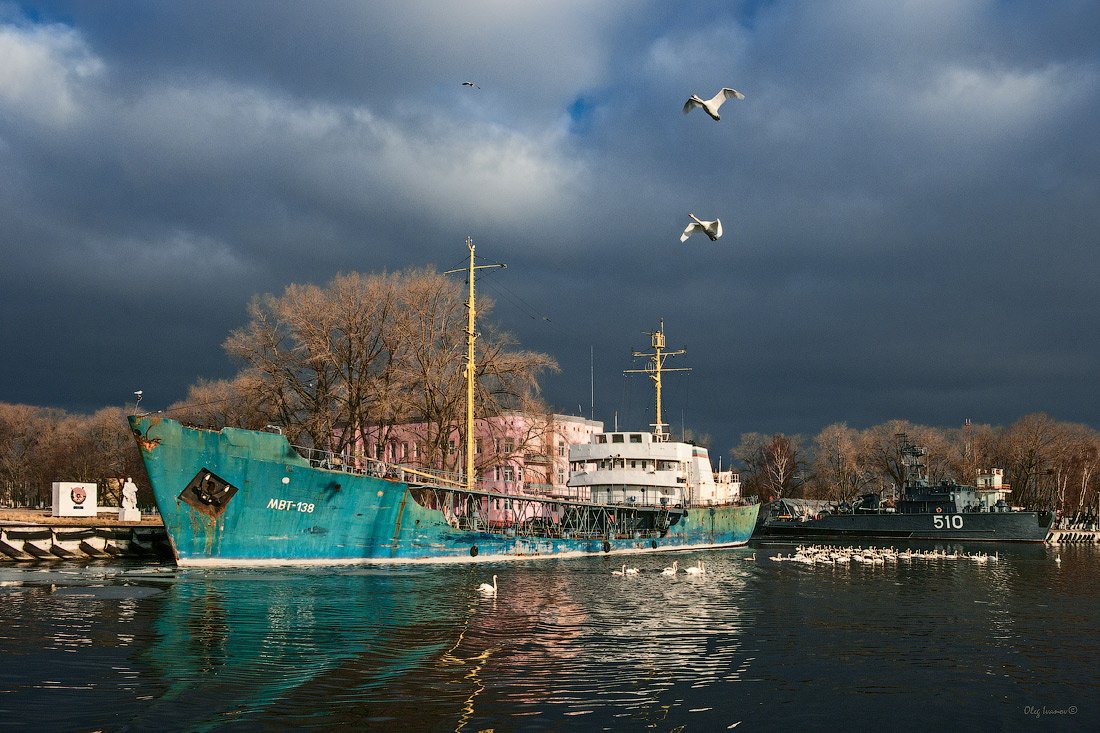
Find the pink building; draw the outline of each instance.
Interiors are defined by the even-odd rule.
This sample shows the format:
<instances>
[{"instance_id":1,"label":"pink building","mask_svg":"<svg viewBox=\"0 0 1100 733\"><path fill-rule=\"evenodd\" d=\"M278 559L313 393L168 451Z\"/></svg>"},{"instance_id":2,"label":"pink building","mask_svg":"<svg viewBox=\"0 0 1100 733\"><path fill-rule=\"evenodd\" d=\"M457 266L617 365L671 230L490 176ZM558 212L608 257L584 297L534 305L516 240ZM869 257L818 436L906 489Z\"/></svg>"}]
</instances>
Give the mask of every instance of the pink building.
<instances>
[{"instance_id":1,"label":"pink building","mask_svg":"<svg viewBox=\"0 0 1100 733\"><path fill-rule=\"evenodd\" d=\"M568 489L570 445L590 443L592 435L603 431L603 423L574 416L556 414L544 415L512 412L493 418L475 420L475 468L479 488L502 493L523 493L565 498L590 499L585 490ZM374 447L367 454L385 462L423 468L452 470L459 474L465 464L465 443L463 434L456 429L445 441L442 457L429 439L434 427L426 423L409 423L386 428L381 437L367 433L363 442Z\"/></svg>"}]
</instances>

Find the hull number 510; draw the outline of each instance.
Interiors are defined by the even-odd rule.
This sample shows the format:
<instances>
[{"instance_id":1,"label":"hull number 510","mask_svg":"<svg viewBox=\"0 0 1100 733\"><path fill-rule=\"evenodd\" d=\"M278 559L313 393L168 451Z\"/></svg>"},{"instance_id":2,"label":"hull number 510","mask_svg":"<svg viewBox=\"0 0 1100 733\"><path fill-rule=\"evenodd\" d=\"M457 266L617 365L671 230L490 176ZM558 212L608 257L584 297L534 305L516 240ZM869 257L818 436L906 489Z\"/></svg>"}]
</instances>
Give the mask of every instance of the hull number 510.
<instances>
[{"instance_id":1,"label":"hull number 510","mask_svg":"<svg viewBox=\"0 0 1100 733\"><path fill-rule=\"evenodd\" d=\"M939 516L933 516L933 523L935 529L959 529L963 528L964 523L962 515L956 514L955 515Z\"/></svg>"}]
</instances>

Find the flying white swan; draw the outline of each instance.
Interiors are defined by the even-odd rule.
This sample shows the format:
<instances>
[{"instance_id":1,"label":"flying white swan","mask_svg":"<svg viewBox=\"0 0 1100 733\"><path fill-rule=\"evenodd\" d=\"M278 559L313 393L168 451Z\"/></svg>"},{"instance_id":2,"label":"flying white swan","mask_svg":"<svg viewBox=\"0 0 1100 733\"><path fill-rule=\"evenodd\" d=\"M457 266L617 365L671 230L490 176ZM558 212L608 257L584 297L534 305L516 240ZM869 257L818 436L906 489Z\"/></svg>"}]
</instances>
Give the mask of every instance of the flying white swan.
<instances>
[{"instance_id":1,"label":"flying white swan","mask_svg":"<svg viewBox=\"0 0 1100 733\"><path fill-rule=\"evenodd\" d=\"M687 226L680 237L680 241L684 242L696 231L701 231L706 234L711 241L715 241L722 236L722 226L720 220L708 221L699 220L694 214L689 213L689 217L694 221Z\"/></svg>"},{"instance_id":2,"label":"flying white swan","mask_svg":"<svg viewBox=\"0 0 1100 733\"><path fill-rule=\"evenodd\" d=\"M684 115L688 113L696 106L700 107L715 120L720 120L719 109L724 102L729 99L735 99L742 100L746 97L738 91L731 88L722 88L715 96L708 100L704 100L697 95L693 93L686 102L683 108Z\"/></svg>"},{"instance_id":3,"label":"flying white swan","mask_svg":"<svg viewBox=\"0 0 1100 733\"><path fill-rule=\"evenodd\" d=\"M662 575L675 575L678 571L678 561L674 561L671 567L664 568L661 572Z\"/></svg>"},{"instance_id":4,"label":"flying white swan","mask_svg":"<svg viewBox=\"0 0 1100 733\"><path fill-rule=\"evenodd\" d=\"M483 583L476 589L484 595L494 597L497 595L497 576L493 574L493 584Z\"/></svg>"}]
</instances>

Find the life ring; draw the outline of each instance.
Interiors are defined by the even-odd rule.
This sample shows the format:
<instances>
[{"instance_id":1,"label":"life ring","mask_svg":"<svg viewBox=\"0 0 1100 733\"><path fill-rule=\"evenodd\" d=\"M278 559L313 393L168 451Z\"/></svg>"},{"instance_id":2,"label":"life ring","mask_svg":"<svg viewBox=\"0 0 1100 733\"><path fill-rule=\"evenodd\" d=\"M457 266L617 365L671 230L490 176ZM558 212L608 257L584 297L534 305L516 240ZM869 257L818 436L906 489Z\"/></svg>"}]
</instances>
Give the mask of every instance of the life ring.
<instances>
[{"instance_id":1,"label":"life ring","mask_svg":"<svg viewBox=\"0 0 1100 733\"><path fill-rule=\"evenodd\" d=\"M937 512L935 513L942 513L942 507L936 507L935 511Z\"/></svg>"}]
</instances>

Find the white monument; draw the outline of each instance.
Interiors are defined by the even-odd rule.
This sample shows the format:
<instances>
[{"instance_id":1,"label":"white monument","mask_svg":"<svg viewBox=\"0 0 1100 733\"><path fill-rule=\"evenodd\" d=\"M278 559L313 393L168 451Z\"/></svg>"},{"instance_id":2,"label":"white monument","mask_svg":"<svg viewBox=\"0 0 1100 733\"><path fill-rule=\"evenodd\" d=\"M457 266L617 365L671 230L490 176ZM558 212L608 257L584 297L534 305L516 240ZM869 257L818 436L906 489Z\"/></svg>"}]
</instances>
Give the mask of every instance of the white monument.
<instances>
[{"instance_id":1,"label":"white monument","mask_svg":"<svg viewBox=\"0 0 1100 733\"><path fill-rule=\"evenodd\" d=\"M97 484L82 482L52 482L52 516L59 517L82 517L86 516L95 517L97 513Z\"/></svg>"},{"instance_id":2,"label":"white monument","mask_svg":"<svg viewBox=\"0 0 1100 733\"><path fill-rule=\"evenodd\" d=\"M128 476L122 488L120 505L118 517L120 521L131 521L136 522L141 521L141 513L137 508L137 488L135 483Z\"/></svg>"}]
</instances>

